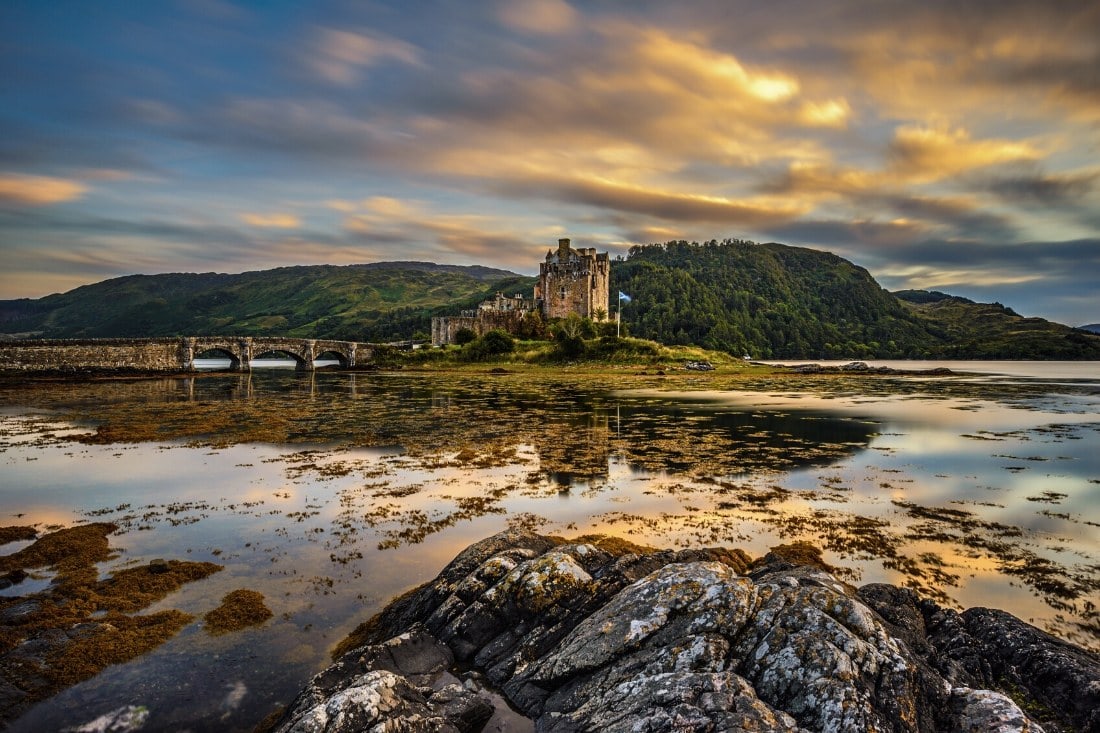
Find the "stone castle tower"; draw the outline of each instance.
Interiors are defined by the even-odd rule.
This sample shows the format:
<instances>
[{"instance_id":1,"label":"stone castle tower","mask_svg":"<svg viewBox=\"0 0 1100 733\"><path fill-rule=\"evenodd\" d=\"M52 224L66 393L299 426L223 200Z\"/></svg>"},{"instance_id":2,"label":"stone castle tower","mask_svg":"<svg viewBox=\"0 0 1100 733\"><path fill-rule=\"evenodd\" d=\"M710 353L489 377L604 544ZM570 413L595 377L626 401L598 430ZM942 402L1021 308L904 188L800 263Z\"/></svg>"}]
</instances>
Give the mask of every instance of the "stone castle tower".
<instances>
[{"instance_id":1,"label":"stone castle tower","mask_svg":"<svg viewBox=\"0 0 1100 733\"><path fill-rule=\"evenodd\" d=\"M540 266L539 282L535 291L535 300L541 303L541 313L546 318L563 318L572 313L595 320L607 320L609 311L609 284L610 262L608 253L597 254L594 248L573 249L570 245L570 239L559 239L557 251L549 250L544 261Z\"/></svg>"}]
</instances>

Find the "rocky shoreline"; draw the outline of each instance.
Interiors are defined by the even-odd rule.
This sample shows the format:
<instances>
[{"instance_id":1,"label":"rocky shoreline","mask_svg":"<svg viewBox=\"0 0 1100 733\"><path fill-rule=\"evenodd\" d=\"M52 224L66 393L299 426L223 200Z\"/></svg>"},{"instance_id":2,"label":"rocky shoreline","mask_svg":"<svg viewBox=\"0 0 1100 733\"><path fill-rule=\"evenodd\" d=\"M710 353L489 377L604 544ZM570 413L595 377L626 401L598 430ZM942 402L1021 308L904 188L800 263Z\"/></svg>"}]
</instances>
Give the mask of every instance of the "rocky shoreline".
<instances>
[{"instance_id":1,"label":"rocky shoreline","mask_svg":"<svg viewBox=\"0 0 1100 733\"><path fill-rule=\"evenodd\" d=\"M781 547L755 562L742 552L722 549L659 551L605 538L559 539L511 529L464 549L434 580L400 597L354 632L336 651L337 661L310 682L282 715L263 727L283 733L365 731L724 731L902 731L1100 732L1100 659L1000 611L977 608L958 613L921 598L910 590L878 584L855 588L835 579L813 549L803 545Z\"/></svg>"}]
</instances>

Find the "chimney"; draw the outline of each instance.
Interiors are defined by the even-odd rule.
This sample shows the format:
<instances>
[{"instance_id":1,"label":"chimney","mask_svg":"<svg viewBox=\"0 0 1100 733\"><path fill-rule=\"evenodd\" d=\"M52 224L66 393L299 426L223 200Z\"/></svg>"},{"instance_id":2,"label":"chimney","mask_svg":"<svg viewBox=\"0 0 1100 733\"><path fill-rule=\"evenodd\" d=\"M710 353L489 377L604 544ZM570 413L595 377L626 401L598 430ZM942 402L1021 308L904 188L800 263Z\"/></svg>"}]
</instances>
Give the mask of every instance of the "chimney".
<instances>
[{"instance_id":1,"label":"chimney","mask_svg":"<svg viewBox=\"0 0 1100 733\"><path fill-rule=\"evenodd\" d=\"M570 248L570 238L562 238L558 240L559 246L559 254L562 258L566 256Z\"/></svg>"}]
</instances>

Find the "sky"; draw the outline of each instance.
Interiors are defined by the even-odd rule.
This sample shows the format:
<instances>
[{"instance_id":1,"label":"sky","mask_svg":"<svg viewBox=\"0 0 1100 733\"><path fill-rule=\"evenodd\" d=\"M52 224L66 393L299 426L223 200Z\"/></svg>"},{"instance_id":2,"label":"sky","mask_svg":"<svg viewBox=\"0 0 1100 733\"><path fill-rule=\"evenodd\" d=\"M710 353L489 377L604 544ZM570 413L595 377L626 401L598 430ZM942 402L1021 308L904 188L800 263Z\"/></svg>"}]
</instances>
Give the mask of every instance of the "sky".
<instances>
[{"instance_id":1,"label":"sky","mask_svg":"<svg viewBox=\"0 0 1100 733\"><path fill-rule=\"evenodd\" d=\"M530 275L560 237L624 257L634 245L676 240L745 239L827 249L867 269L884 287L940 290L1076 326L1100 320L1100 2L822 0L431 0L290 2L6 0L0 4L0 298L38 297L121 275L173 272L238 272L290 265L412 260L494 266Z\"/></svg>"}]
</instances>

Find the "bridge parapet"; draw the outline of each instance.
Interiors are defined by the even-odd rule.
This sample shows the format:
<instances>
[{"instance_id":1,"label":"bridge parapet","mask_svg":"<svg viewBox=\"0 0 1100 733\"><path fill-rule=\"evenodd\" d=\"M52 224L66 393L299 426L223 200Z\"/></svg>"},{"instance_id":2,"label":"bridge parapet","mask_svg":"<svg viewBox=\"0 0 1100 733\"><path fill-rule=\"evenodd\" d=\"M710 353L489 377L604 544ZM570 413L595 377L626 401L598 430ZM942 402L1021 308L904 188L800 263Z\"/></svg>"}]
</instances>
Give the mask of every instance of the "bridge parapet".
<instances>
[{"instance_id":1,"label":"bridge parapet","mask_svg":"<svg viewBox=\"0 0 1100 733\"><path fill-rule=\"evenodd\" d=\"M336 355L342 368L351 368L373 357L373 345L358 342L274 337L252 337L197 336L139 339L110 338L106 339L79 339L21 340L0 342L0 372L84 372L95 371L143 373L193 371L196 356L214 351L228 356L233 371L249 371L254 357L275 351L291 354L300 370L313 370L316 357L326 353Z\"/></svg>"}]
</instances>

